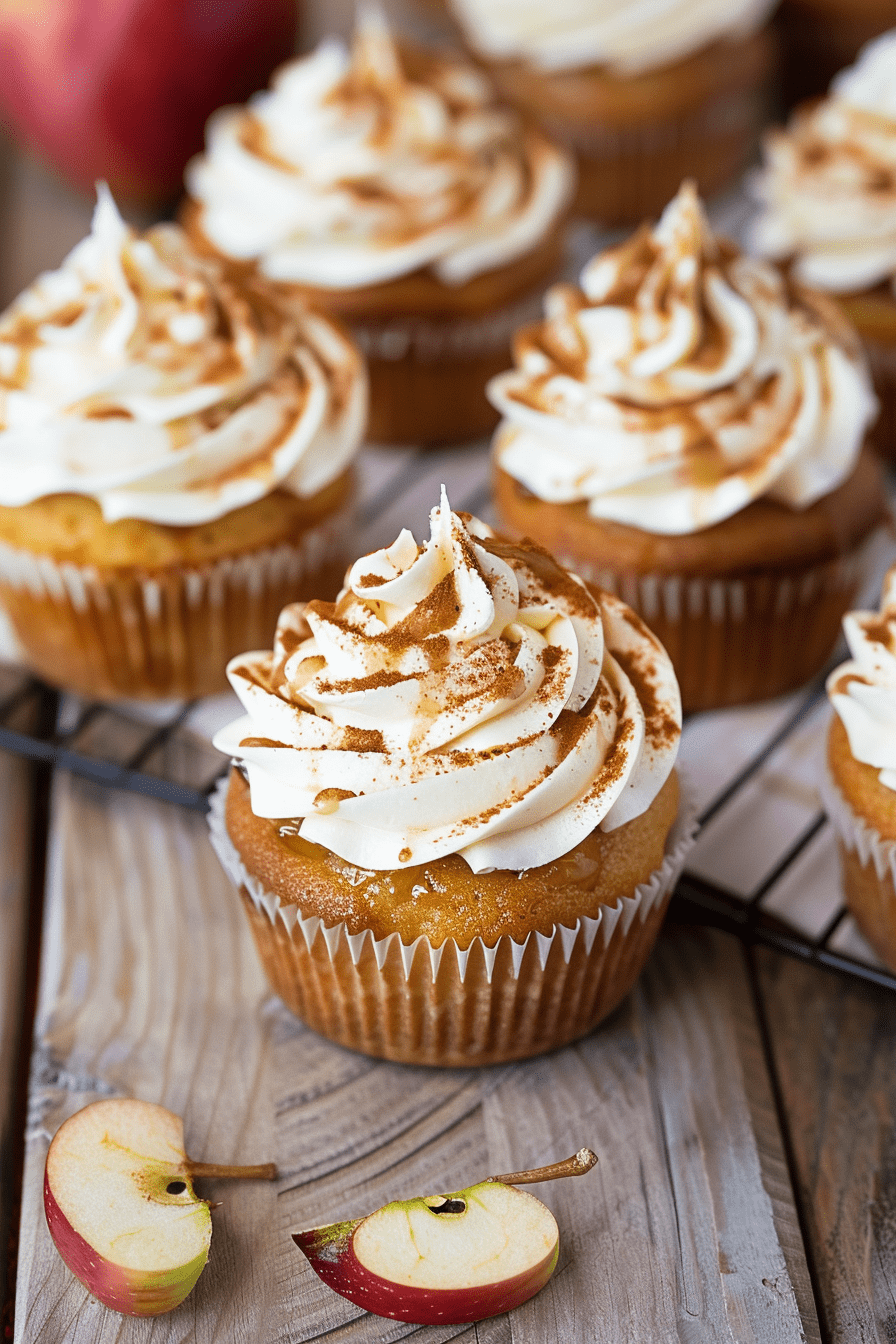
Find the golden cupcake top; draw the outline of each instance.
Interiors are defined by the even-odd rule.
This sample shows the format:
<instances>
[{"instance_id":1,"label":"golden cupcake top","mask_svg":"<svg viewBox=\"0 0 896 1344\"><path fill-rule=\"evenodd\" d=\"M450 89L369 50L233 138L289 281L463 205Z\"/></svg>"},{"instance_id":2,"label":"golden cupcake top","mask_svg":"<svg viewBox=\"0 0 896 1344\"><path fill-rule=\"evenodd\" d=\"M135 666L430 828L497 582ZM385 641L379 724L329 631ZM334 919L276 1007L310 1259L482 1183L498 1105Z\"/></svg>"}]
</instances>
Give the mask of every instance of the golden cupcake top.
<instances>
[{"instance_id":1,"label":"golden cupcake top","mask_svg":"<svg viewBox=\"0 0 896 1344\"><path fill-rule=\"evenodd\" d=\"M862 291L884 284L896 293L896 28L864 47L855 65L840 73L834 80L828 97L799 107L787 128L771 131L765 142L765 170L756 181L763 212L755 225L753 242L760 253L790 262L794 275L802 282L836 294Z\"/></svg>"},{"instance_id":2,"label":"golden cupcake top","mask_svg":"<svg viewBox=\"0 0 896 1344\"><path fill-rule=\"evenodd\" d=\"M360 442L366 414L366 381L361 357L339 327L318 314L298 312L286 317L254 289L235 285L215 263L198 256L182 229L162 224L139 236L123 222L108 191L101 186L91 232L55 271L40 276L0 318L0 505L19 506L48 495L73 493L97 499L108 522L126 517L179 525L208 522L282 487L303 498L316 493L342 472Z\"/></svg>"},{"instance_id":3,"label":"golden cupcake top","mask_svg":"<svg viewBox=\"0 0 896 1344\"><path fill-rule=\"evenodd\" d=\"M494 442L497 464L541 499L555 503L586 501L590 514L657 533L684 534L713 525L763 496L803 509L849 477L877 405L852 331L821 296L793 289L775 267L746 256L713 234L693 185L686 182L655 226L645 225L626 241L597 255L583 270L579 286L561 285L548 290L544 321L521 330L514 344L515 368L491 381L488 395L504 417Z\"/></svg>"},{"instance_id":4,"label":"golden cupcake top","mask_svg":"<svg viewBox=\"0 0 896 1344\"><path fill-rule=\"evenodd\" d=\"M366 869L397 869L460 853L473 871L536 868L571 850L598 826L608 832L645 812L668 778L677 752L681 719L679 691L668 656L637 616L612 595L593 592L533 543L501 543L470 515L453 514L444 495L431 516L431 539L422 547L404 530L393 545L354 563L338 602L295 604L282 612L272 653L250 653L232 660L227 673L248 714L216 737L217 746L244 764L256 817L303 819L297 834Z\"/></svg>"},{"instance_id":5,"label":"golden cupcake top","mask_svg":"<svg viewBox=\"0 0 896 1344\"><path fill-rule=\"evenodd\" d=\"M257 95L245 108L223 108L209 123L206 153L190 163L186 176L197 228L221 255L254 264L270 280L331 289L348 289L378 284L428 267L446 285L458 285L527 254L558 226L572 191L572 168L566 156L502 105L482 72L459 59L399 46L377 7L363 7L351 48L332 38L314 52L282 68L269 91Z\"/></svg>"}]
</instances>

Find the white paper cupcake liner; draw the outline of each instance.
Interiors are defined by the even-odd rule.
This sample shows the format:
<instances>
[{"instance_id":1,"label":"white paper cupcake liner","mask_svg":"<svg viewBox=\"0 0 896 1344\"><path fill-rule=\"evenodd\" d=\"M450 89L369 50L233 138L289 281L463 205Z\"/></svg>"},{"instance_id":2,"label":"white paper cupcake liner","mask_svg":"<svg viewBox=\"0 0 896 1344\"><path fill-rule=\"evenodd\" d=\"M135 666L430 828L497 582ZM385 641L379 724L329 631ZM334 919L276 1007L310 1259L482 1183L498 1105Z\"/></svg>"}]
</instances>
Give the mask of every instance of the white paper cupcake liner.
<instances>
[{"instance_id":1,"label":"white paper cupcake liner","mask_svg":"<svg viewBox=\"0 0 896 1344\"><path fill-rule=\"evenodd\" d=\"M826 768L819 785L822 801L840 844L845 901L862 934L883 962L896 972L896 841L884 839L866 820L854 812Z\"/></svg>"},{"instance_id":2,"label":"white paper cupcake liner","mask_svg":"<svg viewBox=\"0 0 896 1344\"><path fill-rule=\"evenodd\" d=\"M747 616L747 582L742 579L711 578L653 574L641 575L615 573L577 558L560 554L557 558L587 581L614 593L636 610L648 624L655 620L677 622L686 617L704 617L717 624L729 621L742 622ZM869 545L863 544L860 548L827 564L813 567L794 576L783 573L774 576L770 607L777 617L787 617L813 604L824 593L837 589L850 594L866 577Z\"/></svg>"},{"instance_id":3,"label":"white paper cupcake liner","mask_svg":"<svg viewBox=\"0 0 896 1344\"><path fill-rule=\"evenodd\" d=\"M886 840L860 816L853 812L827 770L819 782L819 790L824 808L840 841L846 850L855 853L863 867L872 867L879 881L889 881L896 886L896 841Z\"/></svg>"},{"instance_id":4,"label":"white paper cupcake liner","mask_svg":"<svg viewBox=\"0 0 896 1344\"><path fill-rule=\"evenodd\" d=\"M550 116L543 118L545 129L557 139L587 159L598 161L630 156L644 158L684 151L694 152L696 144L712 143L736 135L742 135L749 141L765 120L768 98L764 88L719 93L712 100L665 121L646 122L619 129L606 123L578 122Z\"/></svg>"},{"instance_id":5,"label":"white paper cupcake liner","mask_svg":"<svg viewBox=\"0 0 896 1344\"><path fill-rule=\"evenodd\" d=\"M293 542L222 560L203 567L178 566L154 573L76 565L0 544L0 593L25 660L50 681L92 696L195 696L225 688L224 669L229 658L246 648L266 645L281 607L298 596L304 580L340 565L352 516L351 509L341 509L305 531Z\"/></svg>"},{"instance_id":6,"label":"white paper cupcake liner","mask_svg":"<svg viewBox=\"0 0 896 1344\"><path fill-rule=\"evenodd\" d=\"M519 300L493 311L488 311L471 318L452 318L436 321L415 317L386 319L381 322L351 322L351 330L356 343L368 359L396 362L407 359L424 364L452 360L471 360L509 349L513 335L521 327L539 319L542 311L542 289L538 288Z\"/></svg>"},{"instance_id":7,"label":"white paper cupcake liner","mask_svg":"<svg viewBox=\"0 0 896 1344\"><path fill-rule=\"evenodd\" d=\"M841 620L868 574L880 533L876 531L852 551L830 561L809 566L793 574L771 572L738 578L704 577L616 572L562 552L557 557L586 581L616 594L637 612L665 645L676 669L685 709L691 711L744 703L779 695L805 683L823 667L839 636Z\"/></svg>"},{"instance_id":8,"label":"white paper cupcake liner","mask_svg":"<svg viewBox=\"0 0 896 1344\"><path fill-rule=\"evenodd\" d=\"M504 935L491 947L478 937L464 950L452 938L435 948L425 935L406 945L397 932L377 940L369 930L349 935L344 922L331 926L283 901L247 871L226 830L223 805L227 787L223 782L211 799L210 822L212 843L224 868L243 897L263 963L273 987L295 1013L322 1034L363 1052L405 1062L457 1065L482 1064L533 1055L577 1038L593 1028L629 991L654 941L665 906L696 836L695 809L682 789L682 806L668 837L663 864L631 894L568 927L557 924L549 935L534 932L520 942Z\"/></svg>"}]
</instances>

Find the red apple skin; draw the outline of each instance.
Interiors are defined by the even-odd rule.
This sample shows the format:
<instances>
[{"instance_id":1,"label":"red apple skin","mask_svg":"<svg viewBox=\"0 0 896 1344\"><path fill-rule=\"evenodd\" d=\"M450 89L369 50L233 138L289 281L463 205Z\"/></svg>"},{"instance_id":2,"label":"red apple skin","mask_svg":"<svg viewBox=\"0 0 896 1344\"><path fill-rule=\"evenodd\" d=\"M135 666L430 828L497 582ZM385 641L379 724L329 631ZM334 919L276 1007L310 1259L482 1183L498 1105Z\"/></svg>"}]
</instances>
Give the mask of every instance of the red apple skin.
<instances>
[{"instance_id":1,"label":"red apple skin","mask_svg":"<svg viewBox=\"0 0 896 1344\"><path fill-rule=\"evenodd\" d=\"M206 118L220 105L243 101L266 84L272 71L295 52L297 0L29 0L0 0L0 116L10 130L72 183L92 194L96 180L105 179L119 198L150 206L174 199L182 190L182 172L187 159L202 148Z\"/></svg>"},{"instance_id":2,"label":"red apple skin","mask_svg":"<svg viewBox=\"0 0 896 1344\"><path fill-rule=\"evenodd\" d=\"M334 1237L332 1226L292 1234L294 1240L320 1278L336 1292L371 1313L415 1324L468 1324L507 1312L537 1294L548 1281L557 1263L560 1243L539 1263L527 1271L500 1283L461 1289L427 1289L394 1283L370 1271L356 1258L351 1237L362 1219L341 1225L342 1231Z\"/></svg>"},{"instance_id":3,"label":"red apple skin","mask_svg":"<svg viewBox=\"0 0 896 1344\"><path fill-rule=\"evenodd\" d=\"M102 1258L72 1226L58 1205L45 1173L44 1186L44 1203L46 1219L51 1236L62 1259L71 1271L102 1304L120 1313L141 1317L155 1316L171 1310L182 1302L193 1288L207 1261L207 1254L198 1255L189 1265L175 1271L135 1271L122 1268Z\"/></svg>"}]
</instances>

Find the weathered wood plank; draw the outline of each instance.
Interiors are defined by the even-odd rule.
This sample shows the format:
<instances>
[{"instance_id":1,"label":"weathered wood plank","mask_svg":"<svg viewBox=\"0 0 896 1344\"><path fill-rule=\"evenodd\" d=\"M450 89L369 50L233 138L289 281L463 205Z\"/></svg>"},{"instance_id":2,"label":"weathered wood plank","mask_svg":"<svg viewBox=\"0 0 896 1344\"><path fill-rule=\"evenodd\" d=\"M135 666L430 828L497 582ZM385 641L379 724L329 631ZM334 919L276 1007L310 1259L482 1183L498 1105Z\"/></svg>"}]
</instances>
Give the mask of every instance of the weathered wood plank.
<instances>
[{"instance_id":1,"label":"weathered wood plank","mask_svg":"<svg viewBox=\"0 0 896 1344\"><path fill-rule=\"evenodd\" d=\"M791 1218L785 1182L769 1179L769 1155L780 1161L772 1120L757 1133L755 1092L765 1087L740 949L721 936L674 929L662 942L640 987L605 1028L577 1046L528 1064L479 1072L412 1069L370 1061L323 1042L276 1007L269 1009L235 896L218 870L199 817L61 777L57 785L20 1258L16 1339L51 1344L122 1340L268 1340L292 1344L321 1337L356 1344L412 1337L425 1344L457 1339L538 1344L552 1338L591 1344L731 1339L786 1344L814 1336L810 1309L795 1290L794 1247L785 1254L781 1230ZM212 1262L185 1306L151 1324L122 1320L91 1301L57 1258L42 1219L40 1187L48 1136L66 1115L95 1096L119 1092L156 1099L185 1114L191 1149L227 1159L258 1160L276 1149L281 1185L231 1191L217 1217ZM462 1186L492 1171L563 1156L588 1141L602 1154L596 1175L542 1188L564 1231L561 1267L547 1292L508 1317L480 1328L417 1328L368 1317L321 1285L290 1242L289 1229L371 1210L391 1197Z\"/></svg>"},{"instance_id":2,"label":"weathered wood plank","mask_svg":"<svg viewBox=\"0 0 896 1344\"><path fill-rule=\"evenodd\" d=\"M662 941L638 990L605 1027L578 1045L531 1063L479 1072L415 1070L365 1061L329 1046L281 1016L275 1053L278 1094L278 1159L285 1177L278 1200L277 1289L282 1305L277 1340L290 1344L322 1337L359 1344L410 1337L431 1344L445 1334L385 1323L362 1314L324 1288L290 1245L289 1229L364 1213L393 1198L466 1185L485 1174L564 1156L586 1142L602 1155L596 1174L540 1188L538 1192L557 1214L564 1236L560 1268L546 1291L505 1320L516 1344L540 1344L546 1340L615 1344L733 1340L773 1343L818 1339L818 1330L740 949L721 935L674 929Z\"/></svg>"},{"instance_id":3,"label":"weathered wood plank","mask_svg":"<svg viewBox=\"0 0 896 1344\"><path fill-rule=\"evenodd\" d=\"M0 752L0 1247L7 1247L14 1201L12 1164L18 1137L13 1131L21 1033L29 902L29 876L31 852L31 768L24 762Z\"/></svg>"},{"instance_id":4,"label":"weathered wood plank","mask_svg":"<svg viewBox=\"0 0 896 1344\"><path fill-rule=\"evenodd\" d=\"M896 1143L896 1004L891 993L797 963L765 950L756 949L758 976L790 1131L790 1139L811 1254L815 1265L825 1337L833 1344L883 1344L896 1338Z\"/></svg>"},{"instance_id":5,"label":"weathered wood plank","mask_svg":"<svg viewBox=\"0 0 896 1344\"><path fill-rule=\"evenodd\" d=\"M53 831L23 1199L15 1339L52 1344L121 1340L265 1340L270 1307L268 1230L273 1222L275 1191L264 1184L210 1191L226 1202L216 1213L211 1262L184 1308L151 1324L130 1322L92 1301L58 1258L44 1223L40 1192L48 1139L65 1117L97 1096L124 1094L161 1102L185 1117L189 1152L223 1161L266 1160L273 1150L273 1110L268 1089L269 1026L262 1008L266 992L239 906L209 846L203 818L143 799L107 792L60 775L53 795Z\"/></svg>"}]
</instances>

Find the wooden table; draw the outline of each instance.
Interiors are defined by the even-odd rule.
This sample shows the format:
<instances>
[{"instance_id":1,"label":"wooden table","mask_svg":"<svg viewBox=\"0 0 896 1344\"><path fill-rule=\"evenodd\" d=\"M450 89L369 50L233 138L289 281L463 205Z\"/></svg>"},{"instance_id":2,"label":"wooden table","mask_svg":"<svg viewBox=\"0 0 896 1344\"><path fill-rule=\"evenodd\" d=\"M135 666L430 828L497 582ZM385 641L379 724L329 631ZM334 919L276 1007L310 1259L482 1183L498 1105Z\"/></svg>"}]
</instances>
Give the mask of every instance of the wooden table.
<instances>
[{"instance_id":1,"label":"wooden table","mask_svg":"<svg viewBox=\"0 0 896 1344\"><path fill-rule=\"evenodd\" d=\"M599 1031L580 1043L538 1061L482 1071L433 1071L374 1062L327 1044L300 1025L267 993L240 907L209 846L204 819L159 802L0 758L0 1133L2 1133L2 1230L12 1230L15 1338L22 1343L465 1340L481 1344L704 1344L704 1342L896 1341L896 1001L893 996L699 927L668 925L636 991ZM222 1161L276 1160L278 1183L219 1190L211 1261L188 1302L151 1323L122 1318L96 1304L57 1258L42 1217L41 1182L48 1141L61 1120L97 1096L138 1095L184 1114L190 1152ZM587 1179L543 1187L563 1232L560 1265L547 1290L513 1314L467 1328L415 1328L364 1315L325 1288L299 1257L288 1229L371 1211L387 1199L468 1184L480 1175L558 1159L586 1142L600 1154L600 1165ZM3 297L8 298L84 233L90 211L33 167L7 160ZM368 520L359 548L392 540L399 525L419 526L422 503L434 503L433 459L379 452L366 458L362 472ZM482 507L482 448L462 451L445 468L456 507ZM711 725L691 739L716 771ZM406 500L392 498L409 489L419 516L402 516Z\"/></svg>"}]
</instances>

